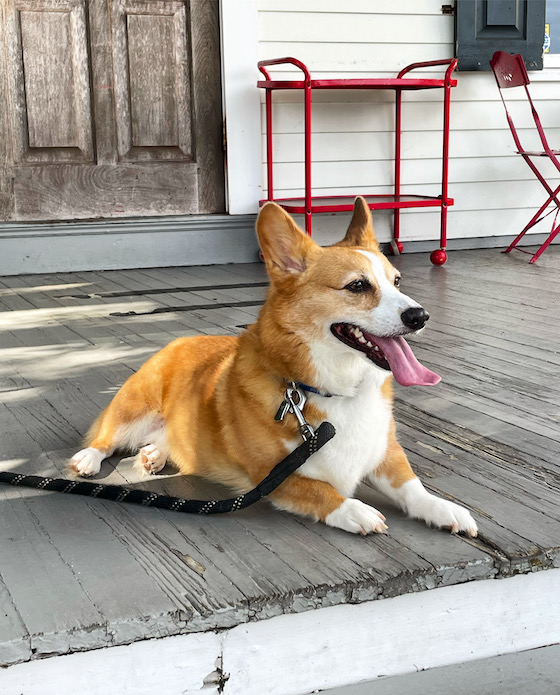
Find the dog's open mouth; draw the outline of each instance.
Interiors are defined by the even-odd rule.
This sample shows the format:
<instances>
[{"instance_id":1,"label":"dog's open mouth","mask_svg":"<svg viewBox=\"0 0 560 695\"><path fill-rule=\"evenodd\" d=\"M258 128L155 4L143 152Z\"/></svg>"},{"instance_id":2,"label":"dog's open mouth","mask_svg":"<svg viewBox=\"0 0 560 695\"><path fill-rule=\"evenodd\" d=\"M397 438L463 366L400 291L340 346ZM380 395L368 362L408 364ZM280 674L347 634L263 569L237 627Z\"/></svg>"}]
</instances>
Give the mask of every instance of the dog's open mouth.
<instances>
[{"instance_id":1,"label":"dog's open mouth","mask_svg":"<svg viewBox=\"0 0 560 695\"><path fill-rule=\"evenodd\" d=\"M434 385L440 381L441 377L419 363L409 345L402 336L390 337L383 337L375 336L355 325L344 323L336 323L331 326L331 331L335 337L352 348L364 353L376 366L392 372L397 382L404 386L417 385Z\"/></svg>"}]
</instances>

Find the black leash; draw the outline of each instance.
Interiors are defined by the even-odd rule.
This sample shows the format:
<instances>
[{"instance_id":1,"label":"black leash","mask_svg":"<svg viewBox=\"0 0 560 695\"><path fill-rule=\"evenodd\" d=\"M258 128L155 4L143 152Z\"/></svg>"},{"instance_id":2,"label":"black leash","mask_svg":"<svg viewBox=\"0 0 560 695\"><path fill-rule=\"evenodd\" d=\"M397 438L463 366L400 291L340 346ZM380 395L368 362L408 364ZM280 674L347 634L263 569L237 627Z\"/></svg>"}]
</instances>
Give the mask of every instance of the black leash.
<instances>
[{"instance_id":1,"label":"black leash","mask_svg":"<svg viewBox=\"0 0 560 695\"><path fill-rule=\"evenodd\" d=\"M189 500L136 489L132 490L121 486L100 484L19 474L11 472L0 472L0 483L92 497L120 502L132 503L187 513L204 514L214 514L240 510L253 504L275 490L295 471L335 435L335 427L329 422L325 420L310 437L274 467L265 479L249 492L234 498L219 501Z\"/></svg>"}]
</instances>

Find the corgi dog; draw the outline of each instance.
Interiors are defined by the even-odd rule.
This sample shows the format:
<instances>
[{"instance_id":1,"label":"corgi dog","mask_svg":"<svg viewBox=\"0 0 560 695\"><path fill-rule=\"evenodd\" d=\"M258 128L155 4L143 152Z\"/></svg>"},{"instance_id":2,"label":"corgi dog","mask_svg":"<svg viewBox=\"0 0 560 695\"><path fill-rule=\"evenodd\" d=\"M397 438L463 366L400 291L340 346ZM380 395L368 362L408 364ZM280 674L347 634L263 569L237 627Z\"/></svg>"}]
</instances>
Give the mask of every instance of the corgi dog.
<instances>
[{"instance_id":1,"label":"corgi dog","mask_svg":"<svg viewBox=\"0 0 560 695\"><path fill-rule=\"evenodd\" d=\"M429 493L412 470L398 441L392 412L393 378L402 385L435 385L441 378L419 363L403 337L421 331L429 317L423 307L400 291L400 274L380 251L366 201L357 197L349 228L342 241L325 249L307 236L281 207L271 201L263 206L257 219L257 232L270 280L269 292L257 320L239 336L197 336L177 339L148 360L137 373L131 375L90 429L85 447L72 458L70 465L81 477L98 474L102 461L118 449L137 451L136 466L155 474L170 460L183 475L192 474L219 481L243 494L263 480L275 465L301 443L298 422L290 413L281 421L274 420L290 381L306 392L304 416L313 427L328 419L336 429L336 435L270 495L273 505L353 533L385 532L387 528L383 514L352 496L364 478L411 517L423 520L429 525L477 536L477 525L467 509Z\"/></svg>"}]
</instances>

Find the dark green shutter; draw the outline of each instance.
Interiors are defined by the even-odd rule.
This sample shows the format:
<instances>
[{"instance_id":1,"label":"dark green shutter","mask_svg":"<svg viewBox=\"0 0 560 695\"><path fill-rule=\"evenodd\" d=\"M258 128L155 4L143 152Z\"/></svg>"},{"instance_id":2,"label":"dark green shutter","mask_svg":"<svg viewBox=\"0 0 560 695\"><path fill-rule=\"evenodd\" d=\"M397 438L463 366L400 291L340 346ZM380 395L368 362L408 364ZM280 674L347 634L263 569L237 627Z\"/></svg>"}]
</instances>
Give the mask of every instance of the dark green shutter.
<instances>
[{"instance_id":1,"label":"dark green shutter","mask_svg":"<svg viewBox=\"0 0 560 695\"><path fill-rule=\"evenodd\" d=\"M527 69L538 70L544 68L542 59L544 36L545 12L545 0L457 0L455 10L455 32L456 54L459 70L490 71L489 62L494 52L500 50L515 54L519 53L523 55Z\"/></svg>"}]
</instances>

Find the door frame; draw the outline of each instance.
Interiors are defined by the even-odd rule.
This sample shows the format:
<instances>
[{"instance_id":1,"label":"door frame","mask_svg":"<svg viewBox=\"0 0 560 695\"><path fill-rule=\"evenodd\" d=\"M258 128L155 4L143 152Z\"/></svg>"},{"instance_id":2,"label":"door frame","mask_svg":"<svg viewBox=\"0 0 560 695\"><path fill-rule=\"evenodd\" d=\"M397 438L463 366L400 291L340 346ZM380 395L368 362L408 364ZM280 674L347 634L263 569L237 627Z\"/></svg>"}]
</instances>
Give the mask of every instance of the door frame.
<instances>
[{"instance_id":1,"label":"door frame","mask_svg":"<svg viewBox=\"0 0 560 695\"><path fill-rule=\"evenodd\" d=\"M256 84L258 77L257 63L259 58L258 15L257 0L220 0L220 15L223 105L226 141L226 211L232 215L256 213L258 209L258 202L262 197L261 99Z\"/></svg>"}]
</instances>

